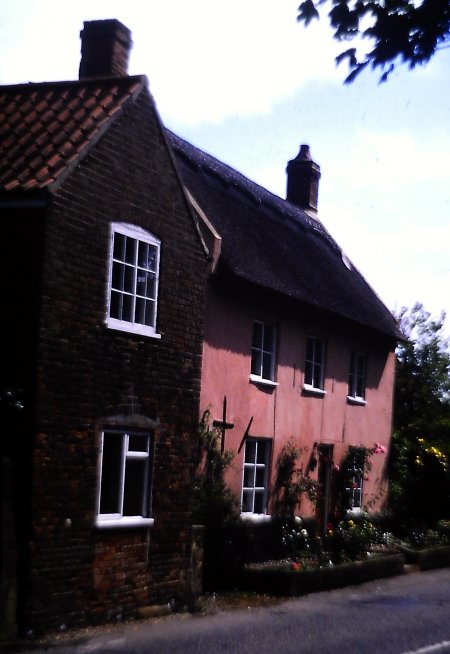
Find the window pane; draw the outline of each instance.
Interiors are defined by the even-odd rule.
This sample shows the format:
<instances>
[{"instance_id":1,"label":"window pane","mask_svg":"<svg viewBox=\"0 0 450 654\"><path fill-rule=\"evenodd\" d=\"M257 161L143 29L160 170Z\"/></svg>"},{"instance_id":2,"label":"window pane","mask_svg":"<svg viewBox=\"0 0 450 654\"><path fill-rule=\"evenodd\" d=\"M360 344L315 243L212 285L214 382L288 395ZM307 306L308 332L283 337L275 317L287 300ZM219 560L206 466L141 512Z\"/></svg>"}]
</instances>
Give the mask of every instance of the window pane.
<instances>
[{"instance_id":1,"label":"window pane","mask_svg":"<svg viewBox=\"0 0 450 654\"><path fill-rule=\"evenodd\" d=\"M146 517L147 511L144 505L147 494L146 485L147 487L147 473L148 459L142 460L129 459L126 461L125 472L124 494L123 505L123 516L142 516Z\"/></svg>"},{"instance_id":2,"label":"window pane","mask_svg":"<svg viewBox=\"0 0 450 654\"><path fill-rule=\"evenodd\" d=\"M136 291L137 295L153 299L155 298L156 290L156 278L154 273L142 270L138 270L137 276Z\"/></svg>"},{"instance_id":3,"label":"window pane","mask_svg":"<svg viewBox=\"0 0 450 654\"><path fill-rule=\"evenodd\" d=\"M272 357L271 353L264 353L263 356L263 362L262 377L265 379L271 379L272 377Z\"/></svg>"},{"instance_id":4,"label":"window pane","mask_svg":"<svg viewBox=\"0 0 450 654\"><path fill-rule=\"evenodd\" d=\"M262 491L255 491L253 512L256 513L264 513L265 511L265 493Z\"/></svg>"},{"instance_id":5,"label":"window pane","mask_svg":"<svg viewBox=\"0 0 450 654\"><path fill-rule=\"evenodd\" d=\"M124 290L124 283L125 269L124 265L114 261L112 271L112 288L118 290Z\"/></svg>"},{"instance_id":6,"label":"window pane","mask_svg":"<svg viewBox=\"0 0 450 654\"><path fill-rule=\"evenodd\" d=\"M264 487L265 485L265 468L261 468L257 467L256 470L255 483L255 487Z\"/></svg>"},{"instance_id":7,"label":"window pane","mask_svg":"<svg viewBox=\"0 0 450 654\"><path fill-rule=\"evenodd\" d=\"M305 366L305 383L309 385L313 385L313 367L311 362L310 361L306 361Z\"/></svg>"},{"instance_id":8,"label":"window pane","mask_svg":"<svg viewBox=\"0 0 450 654\"><path fill-rule=\"evenodd\" d=\"M129 295L122 295L122 314L119 318L128 322L133 322L133 297Z\"/></svg>"},{"instance_id":9,"label":"window pane","mask_svg":"<svg viewBox=\"0 0 450 654\"><path fill-rule=\"evenodd\" d=\"M125 245L126 237L119 233L115 233L114 235L113 258L123 262L125 258Z\"/></svg>"},{"instance_id":10,"label":"window pane","mask_svg":"<svg viewBox=\"0 0 450 654\"><path fill-rule=\"evenodd\" d=\"M243 491L242 500L242 511L245 512L252 512L253 510L253 491L249 490L245 490Z\"/></svg>"},{"instance_id":11,"label":"window pane","mask_svg":"<svg viewBox=\"0 0 450 654\"><path fill-rule=\"evenodd\" d=\"M313 386L316 388L320 388L322 387L322 383L321 366L319 365L315 365L313 371L314 376L313 379Z\"/></svg>"},{"instance_id":12,"label":"window pane","mask_svg":"<svg viewBox=\"0 0 450 654\"><path fill-rule=\"evenodd\" d=\"M245 467L244 470L244 479L243 484L244 488L253 488L254 484L254 468L252 467Z\"/></svg>"},{"instance_id":13,"label":"window pane","mask_svg":"<svg viewBox=\"0 0 450 654\"><path fill-rule=\"evenodd\" d=\"M149 436L146 434L129 434L128 451L131 452L148 452L149 444Z\"/></svg>"},{"instance_id":14,"label":"window pane","mask_svg":"<svg viewBox=\"0 0 450 654\"><path fill-rule=\"evenodd\" d=\"M122 317L122 299L123 297L121 293L116 292L112 292L111 296L110 315L112 318L121 319Z\"/></svg>"},{"instance_id":15,"label":"window pane","mask_svg":"<svg viewBox=\"0 0 450 654\"><path fill-rule=\"evenodd\" d=\"M155 272L157 264L157 248L150 244L141 241L139 242L138 257L138 266L146 270Z\"/></svg>"},{"instance_id":16,"label":"window pane","mask_svg":"<svg viewBox=\"0 0 450 654\"><path fill-rule=\"evenodd\" d=\"M100 497L100 514L121 513L120 501L121 471L123 451L123 439L122 435L116 434L104 434L102 462L101 484Z\"/></svg>"},{"instance_id":17,"label":"window pane","mask_svg":"<svg viewBox=\"0 0 450 654\"><path fill-rule=\"evenodd\" d=\"M136 265L136 247L137 243L135 239L130 237L126 237L125 252L125 261L129 264Z\"/></svg>"},{"instance_id":18,"label":"window pane","mask_svg":"<svg viewBox=\"0 0 450 654\"><path fill-rule=\"evenodd\" d=\"M148 300L145 303L145 316L144 321L147 326L155 326L155 312L156 306L154 301Z\"/></svg>"},{"instance_id":19,"label":"window pane","mask_svg":"<svg viewBox=\"0 0 450 654\"><path fill-rule=\"evenodd\" d=\"M274 329L272 326L268 325L264 325L264 333L263 348L268 351L272 352L273 350L274 334Z\"/></svg>"},{"instance_id":20,"label":"window pane","mask_svg":"<svg viewBox=\"0 0 450 654\"><path fill-rule=\"evenodd\" d=\"M266 462L267 442L262 440L257 442L257 457L256 462L259 464L265 464Z\"/></svg>"},{"instance_id":21,"label":"window pane","mask_svg":"<svg viewBox=\"0 0 450 654\"><path fill-rule=\"evenodd\" d=\"M124 275L123 290L129 293L134 293L135 289L135 269L130 266L126 266L124 270Z\"/></svg>"},{"instance_id":22,"label":"window pane","mask_svg":"<svg viewBox=\"0 0 450 654\"><path fill-rule=\"evenodd\" d=\"M261 376L262 372L261 368L262 364L262 354L261 350L258 350L252 349L251 373L255 375Z\"/></svg>"},{"instance_id":23,"label":"window pane","mask_svg":"<svg viewBox=\"0 0 450 654\"><path fill-rule=\"evenodd\" d=\"M253 334L253 341L252 343L253 347L260 348L262 347L263 337L263 327L262 323L256 322L254 323Z\"/></svg>"},{"instance_id":24,"label":"window pane","mask_svg":"<svg viewBox=\"0 0 450 654\"><path fill-rule=\"evenodd\" d=\"M245 449L245 462L248 463L254 463L256 458L256 441L249 440L246 442Z\"/></svg>"}]
</instances>

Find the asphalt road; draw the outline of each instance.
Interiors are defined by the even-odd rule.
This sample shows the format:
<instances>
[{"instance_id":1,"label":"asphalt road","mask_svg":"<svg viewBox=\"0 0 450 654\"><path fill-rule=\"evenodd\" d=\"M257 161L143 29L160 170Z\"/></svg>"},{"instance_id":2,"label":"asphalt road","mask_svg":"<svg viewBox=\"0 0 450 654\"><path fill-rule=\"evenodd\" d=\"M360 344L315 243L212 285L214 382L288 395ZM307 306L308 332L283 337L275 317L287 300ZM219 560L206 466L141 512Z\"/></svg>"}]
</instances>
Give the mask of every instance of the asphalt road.
<instances>
[{"instance_id":1,"label":"asphalt road","mask_svg":"<svg viewBox=\"0 0 450 654\"><path fill-rule=\"evenodd\" d=\"M35 654L52 651L58 654L217 654L354 654L450 654L450 568L426 572L416 573L332 591L313 594L267 607L220 611L212 615L174 615L163 619L114 627L110 630L68 643L49 643L49 647L29 649Z\"/></svg>"}]
</instances>

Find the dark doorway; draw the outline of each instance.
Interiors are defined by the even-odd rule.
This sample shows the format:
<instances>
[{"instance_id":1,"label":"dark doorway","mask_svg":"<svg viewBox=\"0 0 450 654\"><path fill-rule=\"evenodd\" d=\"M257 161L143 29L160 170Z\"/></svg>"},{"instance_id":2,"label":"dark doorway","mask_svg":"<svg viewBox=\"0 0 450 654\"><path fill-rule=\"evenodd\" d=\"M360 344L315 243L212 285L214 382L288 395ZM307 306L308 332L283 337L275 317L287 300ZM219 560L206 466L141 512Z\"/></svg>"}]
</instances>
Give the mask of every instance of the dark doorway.
<instances>
[{"instance_id":1,"label":"dark doorway","mask_svg":"<svg viewBox=\"0 0 450 654\"><path fill-rule=\"evenodd\" d=\"M318 519L319 529L322 535L326 532L327 525L329 521L331 506L331 476L333 453L333 444L320 444L317 446L318 454L318 481L320 485L320 494L317 507L318 513Z\"/></svg>"}]
</instances>

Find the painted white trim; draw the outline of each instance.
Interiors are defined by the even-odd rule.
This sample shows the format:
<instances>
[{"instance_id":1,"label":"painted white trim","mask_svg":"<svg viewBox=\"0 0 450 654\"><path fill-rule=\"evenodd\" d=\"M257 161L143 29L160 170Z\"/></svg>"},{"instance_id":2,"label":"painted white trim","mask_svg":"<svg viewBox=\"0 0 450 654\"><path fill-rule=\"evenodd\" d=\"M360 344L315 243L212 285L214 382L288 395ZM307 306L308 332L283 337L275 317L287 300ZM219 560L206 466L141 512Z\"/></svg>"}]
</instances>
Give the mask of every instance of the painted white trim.
<instances>
[{"instance_id":1,"label":"painted white trim","mask_svg":"<svg viewBox=\"0 0 450 654\"><path fill-rule=\"evenodd\" d=\"M271 520L272 516L268 514L260 514L249 512L242 512L240 515L240 519L245 522L251 522L255 523L262 522L267 522Z\"/></svg>"},{"instance_id":2,"label":"painted white trim","mask_svg":"<svg viewBox=\"0 0 450 654\"><path fill-rule=\"evenodd\" d=\"M303 389L305 392L319 396L323 396L326 395L326 391L323 389L318 388L313 386L309 384L304 383L303 385Z\"/></svg>"},{"instance_id":3,"label":"painted white trim","mask_svg":"<svg viewBox=\"0 0 450 654\"><path fill-rule=\"evenodd\" d=\"M96 523L96 527L101 529L108 528L120 528L143 527L152 527L154 524L154 518L145 518L141 516L129 516L118 518L109 518L103 515L104 516L97 516Z\"/></svg>"},{"instance_id":4,"label":"painted white trim","mask_svg":"<svg viewBox=\"0 0 450 654\"><path fill-rule=\"evenodd\" d=\"M159 286L161 251L161 240L151 233L138 226L131 224L119 222L113 222L110 226L110 239L107 284L106 312L104 325L109 329L160 339L161 335L156 330L156 325L158 317L159 297ZM110 317L112 288L112 275L114 260L114 239L116 233L132 239L138 242L143 242L156 248L157 259L155 266L155 283L154 314L154 325L146 325L136 322L130 322L123 319ZM136 249L136 259L132 267L136 275L139 268ZM137 293L136 287L131 295L133 302L136 302Z\"/></svg>"},{"instance_id":5,"label":"painted white trim","mask_svg":"<svg viewBox=\"0 0 450 654\"><path fill-rule=\"evenodd\" d=\"M259 376L251 373L249 376L249 381L253 383L267 386L272 387L276 387L280 384L279 383Z\"/></svg>"},{"instance_id":6,"label":"painted white trim","mask_svg":"<svg viewBox=\"0 0 450 654\"><path fill-rule=\"evenodd\" d=\"M367 401L364 399L360 397L356 397L348 395L347 398L348 403L350 404L359 405L363 406L367 404Z\"/></svg>"}]
</instances>

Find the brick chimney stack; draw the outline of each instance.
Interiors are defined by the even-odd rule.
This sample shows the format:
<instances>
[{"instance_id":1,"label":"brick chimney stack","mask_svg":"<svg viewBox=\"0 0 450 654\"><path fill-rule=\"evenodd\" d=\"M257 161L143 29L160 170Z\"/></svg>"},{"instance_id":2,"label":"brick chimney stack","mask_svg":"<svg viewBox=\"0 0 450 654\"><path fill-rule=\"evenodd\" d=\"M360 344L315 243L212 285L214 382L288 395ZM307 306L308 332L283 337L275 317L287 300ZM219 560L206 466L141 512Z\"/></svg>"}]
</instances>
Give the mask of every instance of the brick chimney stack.
<instances>
[{"instance_id":1,"label":"brick chimney stack","mask_svg":"<svg viewBox=\"0 0 450 654\"><path fill-rule=\"evenodd\" d=\"M129 54L132 46L131 31L115 18L109 20L103 20L84 22L84 29L80 32L81 42L81 61L79 71L79 80L99 77L120 77L128 75L128 64Z\"/></svg>"},{"instance_id":2,"label":"brick chimney stack","mask_svg":"<svg viewBox=\"0 0 450 654\"><path fill-rule=\"evenodd\" d=\"M319 182L320 178L320 166L313 162L311 157L309 145L302 144L296 158L288 162L287 169L287 200L314 216L317 215Z\"/></svg>"}]
</instances>

